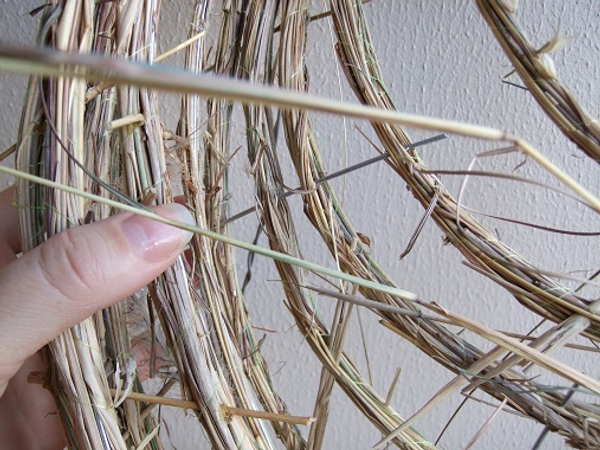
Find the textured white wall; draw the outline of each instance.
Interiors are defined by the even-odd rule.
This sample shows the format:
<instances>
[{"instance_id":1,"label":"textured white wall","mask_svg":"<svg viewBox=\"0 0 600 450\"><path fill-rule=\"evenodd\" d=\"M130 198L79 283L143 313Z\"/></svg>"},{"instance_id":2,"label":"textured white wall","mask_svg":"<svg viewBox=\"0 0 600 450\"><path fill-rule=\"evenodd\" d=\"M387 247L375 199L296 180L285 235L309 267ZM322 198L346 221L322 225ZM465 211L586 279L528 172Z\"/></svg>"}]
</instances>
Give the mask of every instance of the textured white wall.
<instances>
[{"instance_id":1,"label":"textured white wall","mask_svg":"<svg viewBox=\"0 0 600 450\"><path fill-rule=\"evenodd\" d=\"M27 83L27 78L5 73L0 71L0 152L11 146L16 140L18 132L18 126L23 99ZM15 2L4 0L0 4L0 42L5 43L26 45L35 43L37 20L27 13L38 5L33 1ZM0 173L0 189L7 187L12 181ZM1 162L5 165L12 165L12 160Z\"/></svg>"},{"instance_id":2,"label":"textured white wall","mask_svg":"<svg viewBox=\"0 0 600 450\"><path fill-rule=\"evenodd\" d=\"M598 195L600 171L556 130L527 92L500 83L511 67L471 1L436 2L377 0L365 6L385 79L402 111L498 127L524 138ZM400 286L498 329L524 333L537 323L537 318L517 305L508 293L461 265L461 256L451 247L442 245L442 233L428 222L412 253L400 262L399 257L423 212L393 172L382 163L334 183L356 228L373 239L372 254ZM278 276L269 261L258 258L254 266L254 282L246 292L256 326L276 331L268 334L263 347L275 381L293 414L310 414L319 376L317 362L304 345L283 304L283 295L273 280ZM560 77L594 117L599 115L600 86L598 69L600 15L593 0L570 2L564 0L545 5L542 0L521 2L519 15L531 39L541 45L552 36L560 20L564 34L575 38L565 50L553 56ZM372 314L361 312L375 387L385 394L398 366L404 370L392 403L404 417L411 415L451 378L451 374L401 340L384 331ZM559 196L537 188L486 179L471 181L465 200L470 207L490 213L567 229L600 230L598 216ZM597 268L598 239L564 237L481 217L482 222L499 233L502 239L536 265L551 271L581 271L582 276ZM376 154L354 128L355 123L372 136L368 124L318 115L314 121L329 172ZM313 92L354 102L334 62L331 25L325 20L311 25L310 69ZM325 448L368 448L381 437L351 406L340 390L335 391ZM475 448L530 448L542 427L503 412ZM464 169L477 153L494 148L493 144L455 137L422 150L422 155L432 168ZM25 84L24 79L0 74L0 149L15 141L20 102ZM39 2L29 0L18 3L2 2L0 10L1 40L31 44L36 21L25 14ZM494 410L482 403L469 402L440 441L446 449L462 449ZM185 31L191 0L164 3L165 15L162 21L162 50L176 43ZM199 432L183 426L187 422L179 412L167 420L173 443L178 449L207 448ZM415 426L430 439L435 439L462 398L457 396ZM305 223L299 201L295 198L296 217L301 224L305 258L331 265L314 233ZM232 213L245 208L251 200L246 188L250 182L244 161L236 161L241 175L232 199ZM596 357L565 351L559 357L595 377L599 370ZM350 332L349 352L367 373L357 319ZM485 169L511 171L523 158L513 155L481 162ZM235 236L251 241L256 220L249 217L235 224ZM553 180L530 161L516 173L554 184ZM448 175L442 179L455 195L461 180ZM564 448L559 438L550 436L543 448ZM327 318L330 300L320 299L320 309ZM324 1L314 0L314 11L325 9ZM245 254L240 254L240 268L243 272ZM415 139L429 135L414 131ZM290 176L287 185L298 184ZM8 183L0 179L0 188Z\"/></svg>"}]
</instances>

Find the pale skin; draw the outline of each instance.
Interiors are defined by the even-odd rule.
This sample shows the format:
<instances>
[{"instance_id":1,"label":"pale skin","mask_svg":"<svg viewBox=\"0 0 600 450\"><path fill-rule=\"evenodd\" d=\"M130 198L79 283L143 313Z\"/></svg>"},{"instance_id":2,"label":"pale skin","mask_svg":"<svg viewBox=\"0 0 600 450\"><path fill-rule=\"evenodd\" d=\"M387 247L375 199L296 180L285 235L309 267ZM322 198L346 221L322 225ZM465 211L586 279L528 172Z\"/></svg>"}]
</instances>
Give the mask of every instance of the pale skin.
<instances>
[{"instance_id":1,"label":"pale skin","mask_svg":"<svg viewBox=\"0 0 600 450\"><path fill-rule=\"evenodd\" d=\"M32 381L30 375L44 373L49 365L43 358L40 349L60 333L101 309L111 305L135 292L155 278L172 264L192 237L190 233L127 212L103 221L74 228L58 235L17 259L21 250L17 227L17 210L14 206L14 188L0 193L0 447L5 448L44 450L64 449L65 441L55 403L50 393L41 385ZM182 205L172 204L157 207L155 213L176 220L191 223L191 215Z\"/></svg>"}]
</instances>

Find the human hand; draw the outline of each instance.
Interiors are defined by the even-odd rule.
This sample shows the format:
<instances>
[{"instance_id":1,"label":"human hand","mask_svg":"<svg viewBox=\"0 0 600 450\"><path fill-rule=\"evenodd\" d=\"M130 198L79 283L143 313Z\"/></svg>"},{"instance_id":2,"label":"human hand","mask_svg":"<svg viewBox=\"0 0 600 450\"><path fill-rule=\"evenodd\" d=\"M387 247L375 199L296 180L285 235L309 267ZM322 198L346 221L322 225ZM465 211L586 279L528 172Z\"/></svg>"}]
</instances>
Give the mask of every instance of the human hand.
<instances>
[{"instance_id":1,"label":"human hand","mask_svg":"<svg viewBox=\"0 0 600 450\"><path fill-rule=\"evenodd\" d=\"M14 256L20 252L16 209L12 204L14 188L0 193L0 448L52 450L64 448L65 442L54 399L41 385L27 382L31 372L47 371L47 365L38 350L60 333L101 309L109 306L139 290L171 265L191 238L191 233L128 213L124 213L99 222L70 229L54 237L18 259ZM167 204L154 209L159 215L192 224L192 217L185 207L177 204Z\"/></svg>"}]
</instances>

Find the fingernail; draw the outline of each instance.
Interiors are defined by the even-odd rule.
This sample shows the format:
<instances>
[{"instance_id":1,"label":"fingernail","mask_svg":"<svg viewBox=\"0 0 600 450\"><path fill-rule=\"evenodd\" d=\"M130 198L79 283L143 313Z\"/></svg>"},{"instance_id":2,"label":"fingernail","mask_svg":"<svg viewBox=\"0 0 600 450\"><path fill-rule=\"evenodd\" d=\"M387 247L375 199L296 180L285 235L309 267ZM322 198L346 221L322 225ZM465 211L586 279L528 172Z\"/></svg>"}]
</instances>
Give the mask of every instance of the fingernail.
<instances>
[{"instance_id":1,"label":"fingernail","mask_svg":"<svg viewBox=\"0 0 600 450\"><path fill-rule=\"evenodd\" d=\"M123 231L133 249L146 261L155 262L171 258L180 253L191 239L193 233L137 215L133 215L121 223ZM192 225L194 224L192 216L188 209L178 203L170 203L153 208L154 213L170 219Z\"/></svg>"}]
</instances>

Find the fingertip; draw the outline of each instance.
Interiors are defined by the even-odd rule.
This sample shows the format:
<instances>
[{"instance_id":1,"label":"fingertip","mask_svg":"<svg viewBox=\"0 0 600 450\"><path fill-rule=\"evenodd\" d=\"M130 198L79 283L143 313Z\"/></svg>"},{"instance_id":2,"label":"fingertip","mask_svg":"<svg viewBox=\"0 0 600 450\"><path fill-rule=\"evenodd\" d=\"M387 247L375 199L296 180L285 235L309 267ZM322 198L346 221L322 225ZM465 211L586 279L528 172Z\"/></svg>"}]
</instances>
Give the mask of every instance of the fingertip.
<instances>
[{"instance_id":1,"label":"fingertip","mask_svg":"<svg viewBox=\"0 0 600 450\"><path fill-rule=\"evenodd\" d=\"M61 332L88 317L95 312L127 297L149 283L167 269L183 250L191 238L193 233L154 220L129 213L125 213L94 223L73 228L59 234L0 270L0 342L12 342L16 344L9 349L3 349L0 344L0 359L14 362L33 353ZM156 214L189 225L193 224L193 218L186 208L177 204L160 205L154 209Z\"/></svg>"},{"instance_id":2,"label":"fingertip","mask_svg":"<svg viewBox=\"0 0 600 450\"><path fill-rule=\"evenodd\" d=\"M156 262L167 260L180 253L192 238L192 232L138 215L132 214L123 221L121 225L124 234L132 249L145 261ZM194 225L193 217L188 209L176 202L155 207L153 211L158 215L188 225Z\"/></svg>"}]
</instances>

